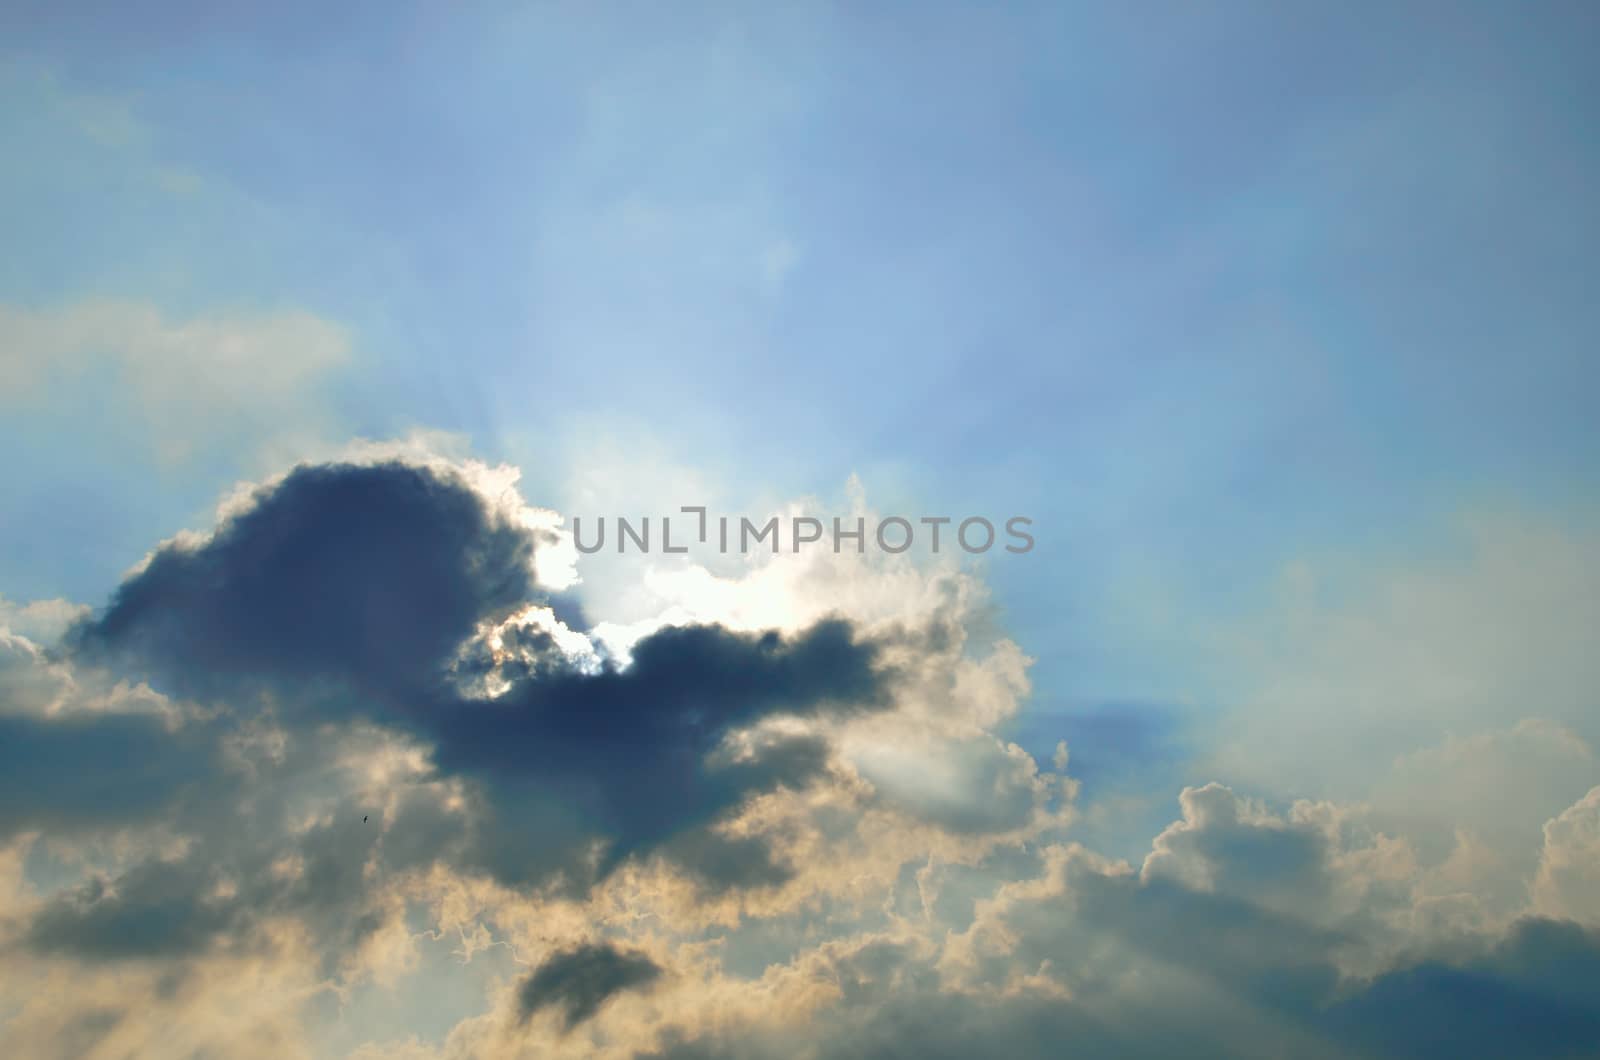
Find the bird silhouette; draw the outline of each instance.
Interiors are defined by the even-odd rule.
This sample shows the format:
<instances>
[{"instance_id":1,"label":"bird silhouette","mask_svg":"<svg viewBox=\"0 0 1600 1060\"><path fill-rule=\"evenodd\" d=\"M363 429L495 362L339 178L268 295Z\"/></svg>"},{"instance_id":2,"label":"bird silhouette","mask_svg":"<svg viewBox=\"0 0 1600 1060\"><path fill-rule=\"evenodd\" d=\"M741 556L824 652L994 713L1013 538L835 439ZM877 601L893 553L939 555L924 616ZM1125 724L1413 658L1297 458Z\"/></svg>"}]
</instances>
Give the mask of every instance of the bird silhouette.
<instances>
[{"instance_id":1,"label":"bird silhouette","mask_svg":"<svg viewBox=\"0 0 1600 1060\"><path fill-rule=\"evenodd\" d=\"M363 823L366 823L368 819L368 815L364 815L363 819Z\"/></svg>"}]
</instances>

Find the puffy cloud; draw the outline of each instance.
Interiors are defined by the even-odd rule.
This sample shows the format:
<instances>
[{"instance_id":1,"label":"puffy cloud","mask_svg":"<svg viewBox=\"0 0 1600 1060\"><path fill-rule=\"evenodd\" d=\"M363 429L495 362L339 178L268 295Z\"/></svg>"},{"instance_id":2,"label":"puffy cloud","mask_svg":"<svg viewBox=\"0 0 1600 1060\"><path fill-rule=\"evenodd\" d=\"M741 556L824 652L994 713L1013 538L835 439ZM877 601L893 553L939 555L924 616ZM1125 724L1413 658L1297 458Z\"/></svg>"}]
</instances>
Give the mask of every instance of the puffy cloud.
<instances>
[{"instance_id":1,"label":"puffy cloud","mask_svg":"<svg viewBox=\"0 0 1600 1060\"><path fill-rule=\"evenodd\" d=\"M1593 788L1580 800L1543 826L1544 844L1533 887L1533 907L1546 915L1566 918L1600 926L1600 786Z\"/></svg>"},{"instance_id":2,"label":"puffy cloud","mask_svg":"<svg viewBox=\"0 0 1600 1060\"><path fill-rule=\"evenodd\" d=\"M584 592L561 521L522 502L513 472L404 446L375 446L295 469L229 497L214 528L161 544L106 604L53 645L10 632L0 642L0 986L6 1043L23 1055L403 1055L419 1057L1054 1055L1065 1041L1087 1052L1133 1056L1561 1055L1594 1040L1596 938L1592 923L1597 794L1570 790L1592 761L1581 739L1543 722L1457 738L1398 760L1370 802L1270 801L1215 783L1183 788L1174 819L1131 865L1073 843L1080 792L1064 745L1044 764L1006 737L1029 691L1027 656L996 632L971 574L891 556L779 555L715 573L688 560L648 580L651 605L622 638L597 632L611 612ZM1500 782L1540 772L1515 798L1469 800L1447 784L1465 770Z\"/></svg>"},{"instance_id":3,"label":"puffy cloud","mask_svg":"<svg viewBox=\"0 0 1600 1060\"><path fill-rule=\"evenodd\" d=\"M1031 1057L1057 1054L1065 1042L1103 1056L1581 1056L1600 1024L1592 973L1600 954L1600 936L1557 921L1523 920L1501 939L1398 964L1370 977L1343 977L1332 956L1348 939L1227 895L1196 891L1164 879L1145 880L1073 850L1059 850L1046 877L1004 885L979 918L990 948L976 974L950 975L952 951L869 936L807 958L835 989L816 1012L782 1012L735 1026L667 1034L652 1055L677 1057L910 1055Z\"/></svg>"},{"instance_id":4,"label":"puffy cloud","mask_svg":"<svg viewBox=\"0 0 1600 1060\"><path fill-rule=\"evenodd\" d=\"M1385 828L1407 834L1425 857L1449 850L1450 858L1439 866L1430 885L1436 892L1467 894L1484 913L1504 920L1518 913L1526 904L1528 883L1540 856L1540 826L1592 787L1598 769L1590 746L1569 729L1546 720L1526 719L1510 727L1449 736L1436 745L1397 758L1387 775L1372 788L1368 801Z\"/></svg>"},{"instance_id":5,"label":"puffy cloud","mask_svg":"<svg viewBox=\"0 0 1600 1060\"><path fill-rule=\"evenodd\" d=\"M254 678L273 682L330 679L401 695L425 688L443 659L470 635L478 621L526 602L532 589L534 540L519 527L496 520L468 484L425 469L394 463L375 466L304 466L262 490L204 542L176 541L158 550L118 591L108 608L75 634L79 651L129 653L182 693L205 691L216 678Z\"/></svg>"},{"instance_id":6,"label":"puffy cloud","mask_svg":"<svg viewBox=\"0 0 1600 1060\"><path fill-rule=\"evenodd\" d=\"M105 611L72 633L78 657L138 672L172 693L202 700L264 694L295 724L365 719L408 732L430 745L432 764L444 775L472 778L477 809L474 857L505 880L518 880L562 869L577 874L597 841L608 845L605 864L711 818L753 793L807 782L827 764L826 746L813 740L790 740L717 755L727 737L775 713L800 718L875 710L885 702L886 673L877 665L877 648L841 620L824 620L793 636L733 632L717 626L665 627L638 641L626 668L604 661L546 607L541 630L528 622L528 606L546 601L535 587L539 548L560 538L507 515L466 475L438 467L387 463L304 466L233 503L223 523L208 537L179 539L161 548L121 587ZM445 678L476 666L495 666L499 683L491 699L462 695ZM582 641L588 659L573 660L561 640ZM486 639L475 660L469 645L476 634Z\"/></svg>"},{"instance_id":7,"label":"puffy cloud","mask_svg":"<svg viewBox=\"0 0 1600 1060\"><path fill-rule=\"evenodd\" d=\"M1182 817L1156 837L1140 871L1072 845L1047 847L1031 872L1020 862L993 878L991 895L975 902L964 928L893 942L861 935L858 949L828 973L841 988L825 1019L758 1020L735 1028L666 1035L661 1056L999 1055L1049 1056L1064 1039L1108 1055L1576 1056L1593 1041L1600 1011L1592 970L1600 957L1600 934L1547 918L1523 917L1502 931L1429 934L1414 912L1430 900L1417 886L1427 873L1401 841L1371 832L1360 809L1301 802L1282 815L1214 784L1182 793Z\"/></svg>"}]
</instances>

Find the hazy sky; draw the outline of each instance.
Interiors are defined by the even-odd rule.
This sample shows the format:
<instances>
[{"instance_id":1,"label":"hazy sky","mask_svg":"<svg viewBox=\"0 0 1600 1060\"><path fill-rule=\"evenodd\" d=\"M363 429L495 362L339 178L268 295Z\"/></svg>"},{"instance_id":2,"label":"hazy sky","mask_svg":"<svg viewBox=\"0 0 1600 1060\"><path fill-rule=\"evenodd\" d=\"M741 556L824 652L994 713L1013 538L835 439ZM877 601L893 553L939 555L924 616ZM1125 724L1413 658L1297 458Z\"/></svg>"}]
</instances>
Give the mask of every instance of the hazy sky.
<instances>
[{"instance_id":1,"label":"hazy sky","mask_svg":"<svg viewBox=\"0 0 1600 1060\"><path fill-rule=\"evenodd\" d=\"M39 1055L380 1055L789 1054L785 1034L814 1035L818 1055L1034 1054L1076 1034L1089 1055L1171 1055L1174 1041L1222 1055L1541 1055L1600 1040L1600 1003L1579 972L1600 963L1600 703L1600 432L1594 430L1600 17L1585 3L990 5L69 5L8 2L0 26L0 624L4 633L0 847L0 1029ZM570 556L570 517L660 516L690 503L721 512L1031 517L1036 549L972 560ZM1532 1005L1511 1039L1448 1008L1467 981ZM1180 946L1151 932L1165 917L1198 933Z\"/></svg>"}]
</instances>

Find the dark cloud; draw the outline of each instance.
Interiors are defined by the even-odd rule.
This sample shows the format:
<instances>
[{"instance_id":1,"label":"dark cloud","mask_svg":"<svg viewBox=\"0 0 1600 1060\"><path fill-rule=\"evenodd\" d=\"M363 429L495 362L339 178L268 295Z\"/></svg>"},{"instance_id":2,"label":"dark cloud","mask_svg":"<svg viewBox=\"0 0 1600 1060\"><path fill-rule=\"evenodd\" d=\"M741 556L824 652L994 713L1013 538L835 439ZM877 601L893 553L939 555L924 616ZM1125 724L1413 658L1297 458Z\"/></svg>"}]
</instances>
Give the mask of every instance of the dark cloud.
<instances>
[{"instance_id":1,"label":"dark cloud","mask_svg":"<svg viewBox=\"0 0 1600 1060\"><path fill-rule=\"evenodd\" d=\"M259 768L248 791L201 790L163 815L162 822L190 841L184 850L157 852L110 877L93 879L51 897L18 932L19 943L35 953L91 960L180 960L212 953L261 953L275 944L256 930L277 917L299 921L316 941L328 972L383 921L370 903L375 882L365 873L381 840L378 829L361 825L359 815L342 815L308 824L295 819L305 812L294 800L295 788L327 783L319 771L341 748L303 739L286 752L284 762Z\"/></svg>"},{"instance_id":2,"label":"dark cloud","mask_svg":"<svg viewBox=\"0 0 1600 1060\"><path fill-rule=\"evenodd\" d=\"M688 827L705 823L750 795L782 785L802 785L824 769L828 754L825 742L804 738L760 749L749 758L730 760L718 753L727 734L772 715L838 714L877 708L886 702L886 677L877 667L874 646L857 640L848 622L825 621L794 637L736 633L713 626L668 628L638 643L631 667L591 673L568 671L528 680L494 701L441 704L420 719L442 770L481 778L496 804L559 796L562 805L610 838L612 860L650 846Z\"/></svg>"},{"instance_id":3,"label":"dark cloud","mask_svg":"<svg viewBox=\"0 0 1600 1060\"><path fill-rule=\"evenodd\" d=\"M879 709L889 701L877 645L861 640L847 621L824 621L797 635L737 633L714 625L662 629L636 644L630 666L580 670L559 651L548 632L526 627L505 630L498 659L472 637L478 627L531 603L552 603L570 617L581 615L571 600L546 600L533 585L539 539L493 512L467 483L443 471L393 464L302 467L256 495L202 544L165 546L118 590L105 612L79 625L68 640L76 659L146 678L159 690L231 705L236 714L248 714L266 692L281 722L300 731L322 724L377 723L424 743L440 776L466 779L475 808L461 858L511 884L560 875L580 887L627 858L709 825L753 794L807 783L826 768L831 750L821 738L803 737L730 755L726 738L774 715L813 717ZM677 856L706 855L698 875L712 888L777 881L785 874L763 847L706 840L676 845ZM456 843L437 819L431 840L413 830L404 857L413 865ZM475 698L461 690L491 671L509 685L494 699ZM598 838L607 853L597 865L588 854ZM155 774L168 764L152 749L147 758Z\"/></svg>"},{"instance_id":4,"label":"dark cloud","mask_svg":"<svg viewBox=\"0 0 1600 1060\"><path fill-rule=\"evenodd\" d=\"M173 863L152 861L118 877L113 890L98 879L48 903L29 925L25 941L34 952L109 960L191 956L202 952L238 923L235 903L202 901L206 872L193 862Z\"/></svg>"},{"instance_id":5,"label":"dark cloud","mask_svg":"<svg viewBox=\"0 0 1600 1060\"><path fill-rule=\"evenodd\" d=\"M560 1008L564 1025L568 1030L592 1017L609 999L623 991L647 989L662 976L662 968L644 954L625 950L604 943L584 945L551 957L522 982L517 993L519 1019L525 1022L540 1010L550 1007Z\"/></svg>"},{"instance_id":6,"label":"dark cloud","mask_svg":"<svg viewBox=\"0 0 1600 1060\"><path fill-rule=\"evenodd\" d=\"M1438 960L1386 973L1365 985L1357 994L1330 1007L1319 1019L1332 1035L1372 1054L1388 1057L1447 1058L1483 1057L1570 1058L1600 1056L1600 934L1570 922L1533 918L1522 920L1486 954L1457 965Z\"/></svg>"},{"instance_id":7,"label":"dark cloud","mask_svg":"<svg viewBox=\"0 0 1600 1060\"><path fill-rule=\"evenodd\" d=\"M216 759L216 745L210 734L196 727L170 728L157 716L142 714L104 714L83 712L51 718L0 714L0 839L37 827L58 835L145 822L170 807L186 793L223 782Z\"/></svg>"},{"instance_id":8,"label":"dark cloud","mask_svg":"<svg viewBox=\"0 0 1600 1060\"><path fill-rule=\"evenodd\" d=\"M406 695L430 684L442 662L481 620L531 598L534 538L528 531L495 518L468 484L439 471L392 463L375 466L300 466L280 482L257 491L252 506L225 522L207 543L194 549L171 545L158 550L145 568L122 585L104 613L74 634L81 652L130 654L181 692L213 691L216 677L261 678L274 684L317 677L345 679L358 687Z\"/></svg>"},{"instance_id":9,"label":"dark cloud","mask_svg":"<svg viewBox=\"0 0 1600 1060\"><path fill-rule=\"evenodd\" d=\"M786 882L794 876L792 868L776 859L769 841L761 836L724 836L704 830L688 832L667 845L666 852L692 876L707 894L719 894L734 889L749 889L776 886Z\"/></svg>"}]
</instances>

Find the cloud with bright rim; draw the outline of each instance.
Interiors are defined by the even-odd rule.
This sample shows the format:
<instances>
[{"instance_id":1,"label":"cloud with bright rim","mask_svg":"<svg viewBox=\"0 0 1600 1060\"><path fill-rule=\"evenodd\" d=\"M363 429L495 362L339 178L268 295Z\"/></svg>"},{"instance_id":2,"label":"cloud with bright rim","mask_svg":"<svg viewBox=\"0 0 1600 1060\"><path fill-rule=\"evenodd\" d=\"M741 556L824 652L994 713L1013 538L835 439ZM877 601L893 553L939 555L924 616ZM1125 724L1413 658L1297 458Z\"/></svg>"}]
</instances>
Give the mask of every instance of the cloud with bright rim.
<instances>
[{"instance_id":1,"label":"cloud with bright rim","mask_svg":"<svg viewBox=\"0 0 1600 1060\"><path fill-rule=\"evenodd\" d=\"M1595 172L1600 163L1595 17L1579 3L1498 10L998 6L536 7L196 10L17 2L0 11L0 714L0 1055L48 1058L512 1058L1581 1057L1600 1055L1600 547ZM682 505L751 520L1029 517L1038 545L1027 554L811 549L581 551L575 520L682 520Z\"/></svg>"}]
</instances>

